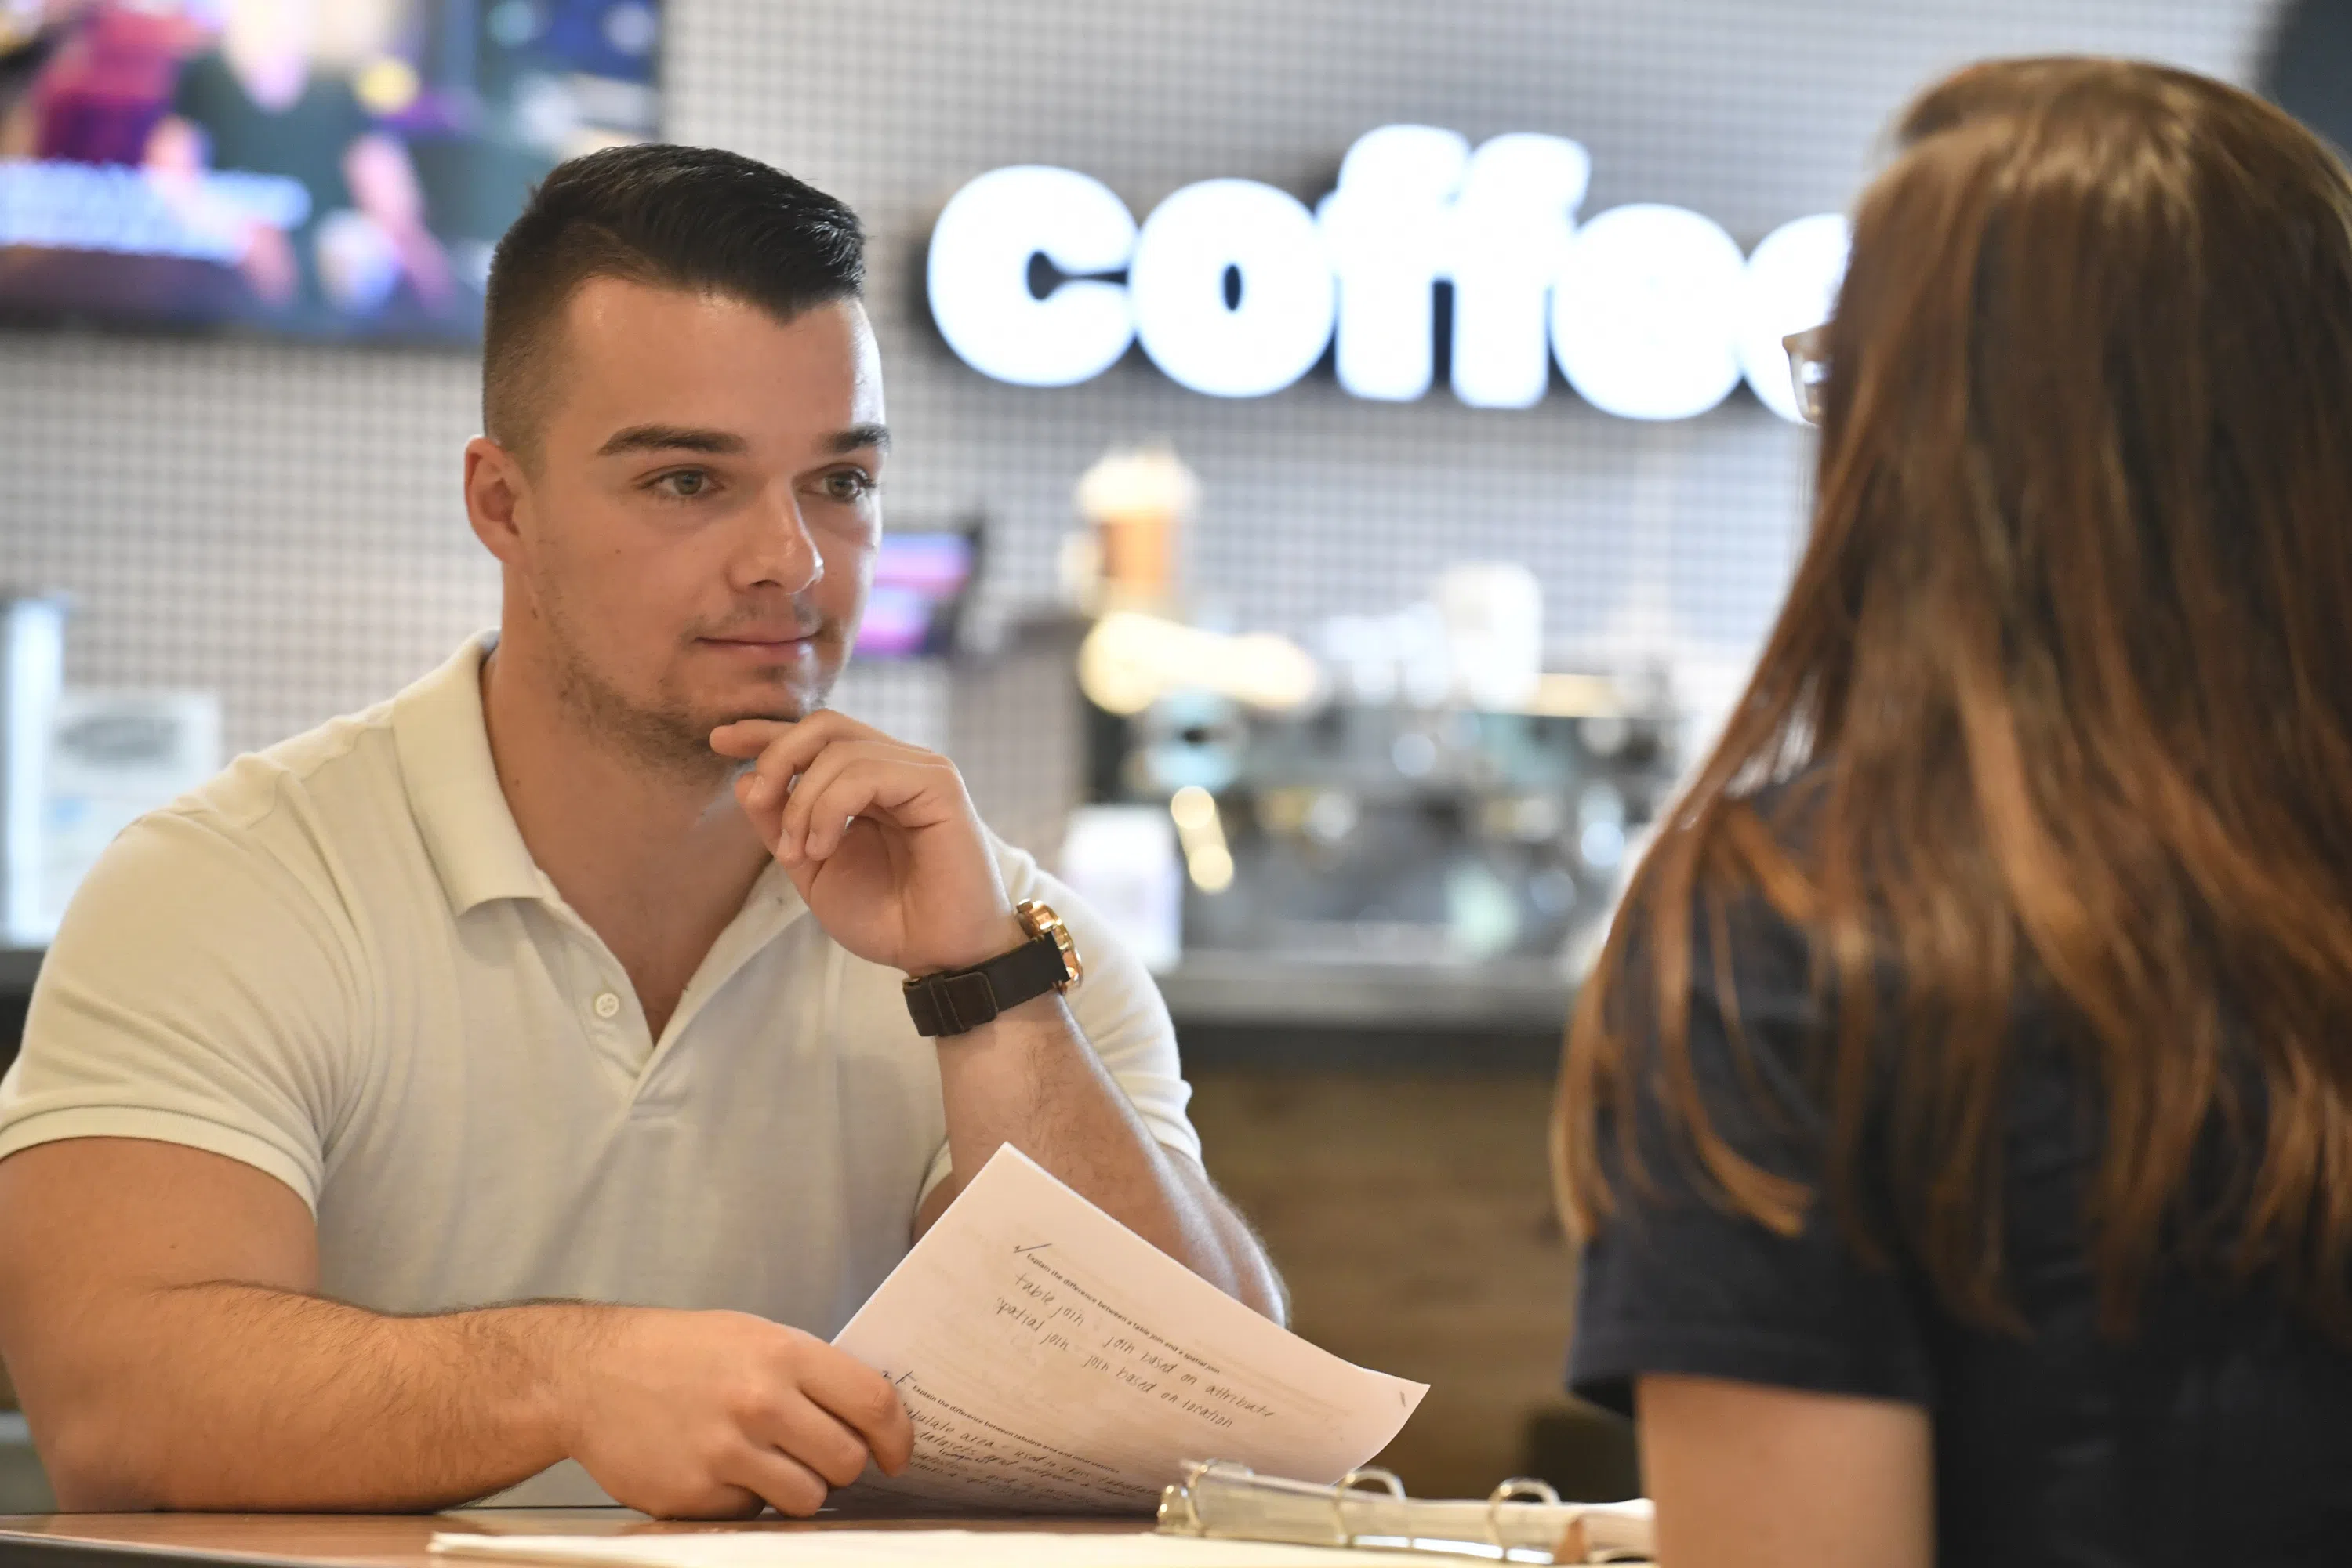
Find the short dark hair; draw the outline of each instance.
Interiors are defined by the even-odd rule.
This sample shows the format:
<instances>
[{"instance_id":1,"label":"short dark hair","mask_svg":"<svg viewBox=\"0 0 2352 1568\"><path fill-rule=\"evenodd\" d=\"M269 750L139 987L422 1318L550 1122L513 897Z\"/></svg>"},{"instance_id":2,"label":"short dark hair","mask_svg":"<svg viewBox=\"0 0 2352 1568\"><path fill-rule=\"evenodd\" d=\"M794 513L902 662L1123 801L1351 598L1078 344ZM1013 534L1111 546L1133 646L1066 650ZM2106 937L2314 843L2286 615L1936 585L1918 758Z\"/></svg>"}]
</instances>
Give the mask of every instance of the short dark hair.
<instances>
[{"instance_id":1,"label":"short dark hair","mask_svg":"<svg viewBox=\"0 0 2352 1568\"><path fill-rule=\"evenodd\" d=\"M484 328L483 413L485 432L509 449L534 452L562 312L581 285L599 276L732 298L786 321L816 305L859 295L863 283L864 234L855 213L838 200L760 161L719 149L646 142L603 150L562 163L537 187L496 247L488 272Z\"/></svg>"}]
</instances>

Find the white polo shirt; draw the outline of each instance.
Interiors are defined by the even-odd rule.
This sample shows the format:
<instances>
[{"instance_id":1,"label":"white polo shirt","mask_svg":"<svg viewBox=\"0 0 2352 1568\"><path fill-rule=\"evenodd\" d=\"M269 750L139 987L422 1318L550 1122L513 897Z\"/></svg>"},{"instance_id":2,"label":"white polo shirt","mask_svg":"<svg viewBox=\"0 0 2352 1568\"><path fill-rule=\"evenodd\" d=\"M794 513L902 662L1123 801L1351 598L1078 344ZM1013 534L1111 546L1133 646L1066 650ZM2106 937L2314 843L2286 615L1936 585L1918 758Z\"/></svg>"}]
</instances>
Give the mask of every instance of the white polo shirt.
<instances>
[{"instance_id":1,"label":"white polo shirt","mask_svg":"<svg viewBox=\"0 0 2352 1568\"><path fill-rule=\"evenodd\" d=\"M830 1338L906 1252L919 1198L949 1169L936 1048L911 1029L897 972L854 958L825 935L780 868L771 865L692 979L660 1040L653 1040L622 966L530 858L493 772L479 700L480 637L392 700L237 762L202 789L125 830L79 889L38 977L20 1058L0 1084L0 1156L56 1139L122 1135L193 1146L245 1162L286 1184L316 1212L323 1292L373 1310L419 1313L538 1296L747 1310ZM1023 851L999 850L1008 889L1062 911L1087 963L1070 1001L1080 1026L1160 1142L1198 1159L1171 1025L1150 976L1094 914Z\"/></svg>"}]
</instances>

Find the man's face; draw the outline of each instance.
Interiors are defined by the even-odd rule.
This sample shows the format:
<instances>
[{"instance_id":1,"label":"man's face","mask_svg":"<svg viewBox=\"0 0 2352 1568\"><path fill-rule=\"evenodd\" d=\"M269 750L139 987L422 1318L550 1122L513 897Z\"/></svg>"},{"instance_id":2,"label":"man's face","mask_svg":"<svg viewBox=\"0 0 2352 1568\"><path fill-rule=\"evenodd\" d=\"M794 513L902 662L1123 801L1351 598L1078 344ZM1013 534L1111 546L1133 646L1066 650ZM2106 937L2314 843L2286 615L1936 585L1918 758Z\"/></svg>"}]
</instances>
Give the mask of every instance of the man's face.
<instances>
[{"instance_id":1,"label":"man's face","mask_svg":"<svg viewBox=\"0 0 2352 1568\"><path fill-rule=\"evenodd\" d=\"M512 542L505 551L510 623L520 613L543 646L566 705L646 760L698 770L719 763L706 740L716 726L749 717L797 719L818 708L846 659L865 602L881 522L877 491L887 437L878 357L864 310L853 300L815 307L785 323L742 302L598 278L584 285L568 305L537 464L518 481Z\"/></svg>"}]
</instances>

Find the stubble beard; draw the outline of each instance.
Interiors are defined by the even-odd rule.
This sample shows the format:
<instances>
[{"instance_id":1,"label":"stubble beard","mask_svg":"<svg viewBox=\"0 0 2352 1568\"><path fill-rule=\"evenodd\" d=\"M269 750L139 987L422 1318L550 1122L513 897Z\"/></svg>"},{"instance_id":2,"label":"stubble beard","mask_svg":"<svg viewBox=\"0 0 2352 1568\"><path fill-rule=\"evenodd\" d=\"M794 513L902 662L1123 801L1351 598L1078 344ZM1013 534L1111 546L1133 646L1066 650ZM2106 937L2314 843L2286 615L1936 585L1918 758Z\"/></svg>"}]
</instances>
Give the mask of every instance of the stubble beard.
<instances>
[{"instance_id":1,"label":"stubble beard","mask_svg":"<svg viewBox=\"0 0 2352 1568\"><path fill-rule=\"evenodd\" d=\"M542 599L543 613L557 662L557 696L566 711L589 733L609 742L646 770L717 787L748 764L712 751L709 733L722 724L751 719L795 721L823 708L835 670L822 674L814 689L754 711L697 714L685 699L664 692L652 706L635 701L604 677L586 653L576 626L555 595Z\"/></svg>"}]
</instances>

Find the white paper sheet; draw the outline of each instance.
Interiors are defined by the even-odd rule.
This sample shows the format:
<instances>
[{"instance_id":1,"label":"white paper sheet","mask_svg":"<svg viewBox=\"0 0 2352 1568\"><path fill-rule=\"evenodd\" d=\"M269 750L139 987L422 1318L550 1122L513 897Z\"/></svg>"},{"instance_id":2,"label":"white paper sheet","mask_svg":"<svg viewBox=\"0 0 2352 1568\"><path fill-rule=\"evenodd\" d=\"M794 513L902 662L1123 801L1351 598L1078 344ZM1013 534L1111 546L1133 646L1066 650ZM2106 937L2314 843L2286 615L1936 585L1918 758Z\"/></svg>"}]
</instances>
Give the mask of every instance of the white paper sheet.
<instances>
[{"instance_id":1,"label":"white paper sheet","mask_svg":"<svg viewBox=\"0 0 2352 1568\"><path fill-rule=\"evenodd\" d=\"M834 1342L896 1383L916 1426L910 1468L896 1479L869 1469L857 1492L961 1507L1043 1511L1148 1511L1191 1459L1223 1458L1297 1479L1330 1484L1384 1447L1417 1406L1427 1386L1355 1366L1289 1333L1184 1268L1011 1147L1001 1149Z\"/></svg>"},{"instance_id":2,"label":"white paper sheet","mask_svg":"<svg viewBox=\"0 0 2352 1568\"><path fill-rule=\"evenodd\" d=\"M826 1530L803 1531L748 1531L604 1539L577 1536L487 1536L436 1534L431 1550L440 1555L517 1560L593 1568L1381 1568L1385 1564L1428 1566L1429 1558L1398 1553L1219 1541L1145 1533L1056 1534L1031 1531L976 1531L958 1530Z\"/></svg>"}]
</instances>

